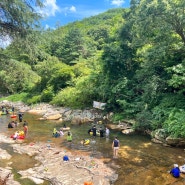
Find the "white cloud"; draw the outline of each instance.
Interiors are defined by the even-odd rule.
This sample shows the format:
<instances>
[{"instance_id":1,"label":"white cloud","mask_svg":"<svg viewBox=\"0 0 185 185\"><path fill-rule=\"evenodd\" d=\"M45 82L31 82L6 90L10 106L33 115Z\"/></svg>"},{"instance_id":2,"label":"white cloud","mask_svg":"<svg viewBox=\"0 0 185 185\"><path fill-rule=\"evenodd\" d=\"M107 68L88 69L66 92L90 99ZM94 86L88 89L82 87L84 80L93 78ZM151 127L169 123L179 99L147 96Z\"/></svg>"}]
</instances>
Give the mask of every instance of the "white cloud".
<instances>
[{"instance_id":1,"label":"white cloud","mask_svg":"<svg viewBox=\"0 0 185 185\"><path fill-rule=\"evenodd\" d=\"M72 12L76 12L76 7L74 6L72 6L68 9Z\"/></svg>"},{"instance_id":2,"label":"white cloud","mask_svg":"<svg viewBox=\"0 0 185 185\"><path fill-rule=\"evenodd\" d=\"M50 28L48 24L46 24L45 27L46 31L49 27Z\"/></svg>"},{"instance_id":3,"label":"white cloud","mask_svg":"<svg viewBox=\"0 0 185 185\"><path fill-rule=\"evenodd\" d=\"M123 0L112 0L111 3L112 5L121 6L126 2Z\"/></svg>"},{"instance_id":4,"label":"white cloud","mask_svg":"<svg viewBox=\"0 0 185 185\"><path fill-rule=\"evenodd\" d=\"M56 1L57 0L46 0L43 2L44 6L39 12L41 13L41 14L49 17L50 16L55 16L56 11L57 12L60 12L60 8L57 6Z\"/></svg>"},{"instance_id":5,"label":"white cloud","mask_svg":"<svg viewBox=\"0 0 185 185\"><path fill-rule=\"evenodd\" d=\"M71 7L63 7L65 8L61 9L61 13L62 11L66 17L68 14L75 13L77 12L76 7L72 5Z\"/></svg>"}]
</instances>

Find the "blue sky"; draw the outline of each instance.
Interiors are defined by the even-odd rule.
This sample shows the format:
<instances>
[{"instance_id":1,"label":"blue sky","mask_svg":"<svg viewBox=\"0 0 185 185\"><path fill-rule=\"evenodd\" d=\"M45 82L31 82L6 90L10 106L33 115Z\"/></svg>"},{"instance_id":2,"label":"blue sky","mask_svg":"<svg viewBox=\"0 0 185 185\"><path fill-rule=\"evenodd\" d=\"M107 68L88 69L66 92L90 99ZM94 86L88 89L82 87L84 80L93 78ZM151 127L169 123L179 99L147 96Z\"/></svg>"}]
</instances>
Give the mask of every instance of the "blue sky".
<instances>
[{"instance_id":1,"label":"blue sky","mask_svg":"<svg viewBox=\"0 0 185 185\"><path fill-rule=\"evenodd\" d=\"M44 0L44 3L45 7L39 12L46 17L42 20L42 24L44 28L48 28L50 27L52 29L56 28L57 25L60 26L66 25L68 23L83 19L88 17L93 16L106 11L109 9L122 7L123 8L129 7L130 0Z\"/></svg>"}]
</instances>

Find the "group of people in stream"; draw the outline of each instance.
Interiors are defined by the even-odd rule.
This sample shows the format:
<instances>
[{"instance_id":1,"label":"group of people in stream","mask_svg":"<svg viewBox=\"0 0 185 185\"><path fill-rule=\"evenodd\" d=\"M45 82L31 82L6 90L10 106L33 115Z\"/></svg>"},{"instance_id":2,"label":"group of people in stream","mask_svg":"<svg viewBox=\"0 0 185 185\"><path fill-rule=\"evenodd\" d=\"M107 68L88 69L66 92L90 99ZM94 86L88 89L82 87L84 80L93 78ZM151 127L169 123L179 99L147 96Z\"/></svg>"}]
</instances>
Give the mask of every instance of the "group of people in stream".
<instances>
[{"instance_id":1,"label":"group of people in stream","mask_svg":"<svg viewBox=\"0 0 185 185\"><path fill-rule=\"evenodd\" d=\"M104 125L102 125L102 121L98 121L96 125L95 123L88 131L88 134L92 137L96 137L98 136L103 138L104 137L108 138L110 134L110 131L108 127L104 127ZM55 137L55 138L64 136L64 131L67 131L67 136L66 138L68 142L72 142L72 134L69 127L66 127L65 123L63 126L63 127L58 130L55 127L53 130L53 137ZM25 120L23 123L23 131L17 131L11 136L14 140L19 139L25 139L28 133L28 124ZM113 158L117 158L118 156L118 152L120 145L120 143L117 137L115 137L112 143L113 154ZM18 118L19 122L12 120L12 121L8 123L8 128L16 128L23 120L23 113L20 112L16 115L18 115ZM82 139L81 143L82 145L86 145L90 144L90 139ZM3 107L2 106L2 111L8 110L7 108ZM14 112L14 108L13 106L11 110ZM96 126L99 125L99 127Z\"/></svg>"},{"instance_id":2,"label":"group of people in stream","mask_svg":"<svg viewBox=\"0 0 185 185\"><path fill-rule=\"evenodd\" d=\"M88 134L95 137L97 136L104 137L104 136L109 137L110 131L106 126L105 130L101 125L98 130L95 124L93 127L88 130Z\"/></svg>"},{"instance_id":3,"label":"group of people in stream","mask_svg":"<svg viewBox=\"0 0 185 185\"><path fill-rule=\"evenodd\" d=\"M23 115L25 115L21 112L17 112L19 113L15 114L15 110L13 106L10 108L3 106L1 108L2 111L0 112L3 112L7 114L11 114L10 119L11 117L11 121L8 123L7 127L10 129L14 128L18 128L16 127L23 122L23 130L16 130L11 136L14 140L19 139L25 139L27 137L28 131L28 124L24 119L24 123L23 120ZM17 119L18 117L18 121Z\"/></svg>"},{"instance_id":4,"label":"group of people in stream","mask_svg":"<svg viewBox=\"0 0 185 185\"><path fill-rule=\"evenodd\" d=\"M88 134L93 138L97 137L104 137L109 138L110 132L109 128L108 127L104 127L104 125L100 125L103 123L100 121L95 126L95 124L88 130ZM120 146L120 142L117 137L115 137L112 143L113 154L113 158L117 158L118 156L118 151ZM70 128L65 126L67 125L64 124L64 126L58 130L55 127L53 130L53 137L57 138L59 137L63 137L66 130L66 128ZM72 133L68 130L66 135L68 136L66 138L68 142L72 142ZM82 139L80 143L83 145L89 145L90 143L90 139L86 138L87 139ZM98 128L97 126L98 124Z\"/></svg>"},{"instance_id":5,"label":"group of people in stream","mask_svg":"<svg viewBox=\"0 0 185 185\"><path fill-rule=\"evenodd\" d=\"M28 133L28 124L25 120L23 123L23 130L19 130L15 131L15 133L11 136L14 140L19 139L25 139ZM21 123L19 123L16 121L12 120L12 121L8 123L8 128L15 128Z\"/></svg>"},{"instance_id":6,"label":"group of people in stream","mask_svg":"<svg viewBox=\"0 0 185 185\"><path fill-rule=\"evenodd\" d=\"M14 115L14 109L16 109L12 106L11 108L4 106L2 106L1 109L1 114L4 115L10 114L13 113Z\"/></svg>"},{"instance_id":7,"label":"group of people in stream","mask_svg":"<svg viewBox=\"0 0 185 185\"><path fill-rule=\"evenodd\" d=\"M19 139L25 139L27 137L28 131L28 123L25 121L24 120L23 127L23 131L21 131L19 130L14 133L13 138L14 140Z\"/></svg>"}]
</instances>

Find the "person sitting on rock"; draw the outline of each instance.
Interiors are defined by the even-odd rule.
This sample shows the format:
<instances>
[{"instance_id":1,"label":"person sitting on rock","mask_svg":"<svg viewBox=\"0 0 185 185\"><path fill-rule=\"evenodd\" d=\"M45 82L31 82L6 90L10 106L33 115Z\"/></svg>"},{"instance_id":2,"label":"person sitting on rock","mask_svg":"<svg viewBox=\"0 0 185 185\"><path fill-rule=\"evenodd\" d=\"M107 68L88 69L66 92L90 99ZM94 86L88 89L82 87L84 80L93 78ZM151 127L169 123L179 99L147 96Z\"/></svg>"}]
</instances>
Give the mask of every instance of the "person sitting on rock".
<instances>
[{"instance_id":1,"label":"person sitting on rock","mask_svg":"<svg viewBox=\"0 0 185 185\"><path fill-rule=\"evenodd\" d=\"M178 166L178 164L174 164L174 167L170 172L171 175L172 173L173 177L178 178L180 175L180 170Z\"/></svg>"},{"instance_id":2,"label":"person sitting on rock","mask_svg":"<svg viewBox=\"0 0 185 185\"><path fill-rule=\"evenodd\" d=\"M69 161L69 158L66 154L63 158L63 161Z\"/></svg>"}]
</instances>

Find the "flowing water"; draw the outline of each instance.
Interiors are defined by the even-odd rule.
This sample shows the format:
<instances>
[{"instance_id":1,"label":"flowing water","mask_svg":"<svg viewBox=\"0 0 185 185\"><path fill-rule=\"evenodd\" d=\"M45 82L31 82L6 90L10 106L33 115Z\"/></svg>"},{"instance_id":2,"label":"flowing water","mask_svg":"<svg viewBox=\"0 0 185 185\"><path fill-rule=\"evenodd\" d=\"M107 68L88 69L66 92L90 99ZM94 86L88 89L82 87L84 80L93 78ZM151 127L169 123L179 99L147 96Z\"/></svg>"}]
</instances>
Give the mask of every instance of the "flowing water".
<instances>
[{"instance_id":1,"label":"flowing water","mask_svg":"<svg viewBox=\"0 0 185 185\"><path fill-rule=\"evenodd\" d=\"M167 171L171 169L174 163L181 165L184 165L185 152L183 148L177 148L165 147L161 145L152 143L148 137L139 135L124 135L120 132L111 130L110 138L99 138L101 137L92 138L88 135L88 131L92 126L91 124L77 125L70 125L70 123L66 123L66 125L71 127L71 131L73 135L73 139L72 143L66 142L66 135L62 138L53 138L52 135L53 127L58 129L63 126L63 123L56 121L39 121L38 116L25 113L23 120L27 120L29 130L27 139L25 141L26 143L37 142L53 142L60 147L65 147L72 151L72 150L76 150L80 153L88 152L93 157L109 159L107 163L110 166L116 169L119 176L118 180L113 185L166 185L174 184L175 185L185 185L184 177L183 173L179 179L173 178ZM0 147L7 150L13 157L9 161L13 162L11 166L16 177L24 185L33 185L33 183L27 180L20 180L18 176L17 171L26 169L32 167L36 162L33 157L30 157L26 155L21 155L13 152L13 151L9 144L0 143ZM8 129L7 126L10 121L10 115L2 115L0 118L0 132L10 136L17 130L23 130L22 123L19 124L17 128ZM116 135L120 141L121 145L118 159L113 159L111 146L113 139ZM89 138L93 141L90 145L84 146L81 145L80 141L85 138ZM0 160L0 166L4 167L7 161Z\"/></svg>"}]
</instances>

